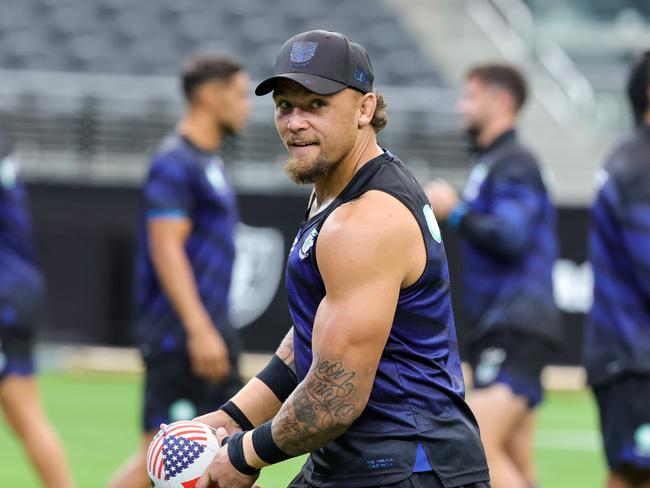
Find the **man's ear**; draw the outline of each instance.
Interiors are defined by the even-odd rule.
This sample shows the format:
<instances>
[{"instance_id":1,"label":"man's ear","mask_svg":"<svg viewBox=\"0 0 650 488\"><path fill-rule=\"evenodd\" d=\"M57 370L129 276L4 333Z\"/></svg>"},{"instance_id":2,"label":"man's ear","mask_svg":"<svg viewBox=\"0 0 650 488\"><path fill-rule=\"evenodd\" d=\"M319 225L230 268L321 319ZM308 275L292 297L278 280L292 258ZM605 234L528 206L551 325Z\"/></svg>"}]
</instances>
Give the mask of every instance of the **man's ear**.
<instances>
[{"instance_id":1,"label":"man's ear","mask_svg":"<svg viewBox=\"0 0 650 488\"><path fill-rule=\"evenodd\" d=\"M219 105L221 102L222 94L226 87L221 82L213 81L208 81L197 88L194 99L196 104L199 105L213 107Z\"/></svg>"},{"instance_id":2,"label":"man's ear","mask_svg":"<svg viewBox=\"0 0 650 488\"><path fill-rule=\"evenodd\" d=\"M359 128L365 127L371 123L376 109L377 103L377 98L375 94L371 92L363 95L360 101L360 108L359 106L360 114L358 124Z\"/></svg>"},{"instance_id":3,"label":"man's ear","mask_svg":"<svg viewBox=\"0 0 650 488\"><path fill-rule=\"evenodd\" d=\"M499 113L508 112L512 112L517 113L516 101L511 93L504 88L500 87L494 87L493 93L492 95L497 103L496 109Z\"/></svg>"}]
</instances>

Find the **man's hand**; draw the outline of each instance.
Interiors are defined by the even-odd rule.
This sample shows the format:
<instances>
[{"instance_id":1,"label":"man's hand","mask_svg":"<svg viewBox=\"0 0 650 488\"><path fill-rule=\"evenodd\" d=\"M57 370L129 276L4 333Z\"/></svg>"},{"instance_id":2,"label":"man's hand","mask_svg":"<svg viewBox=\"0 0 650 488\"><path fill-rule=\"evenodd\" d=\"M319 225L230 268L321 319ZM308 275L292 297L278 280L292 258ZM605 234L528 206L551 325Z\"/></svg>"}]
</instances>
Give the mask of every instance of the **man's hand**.
<instances>
[{"instance_id":1,"label":"man's hand","mask_svg":"<svg viewBox=\"0 0 650 488\"><path fill-rule=\"evenodd\" d=\"M210 488L217 485L219 488L262 488L254 482L259 478L259 473L251 476L242 474L234 468L230 462L228 455L228 449L226 444L219 450L212 462L206 470L196 486L196 488ZM219 428L217 431L217 439L220 445L228 434L225 428Z\"/></svg>"},{"instance_id":2,"label":"man's hand","mask_svg":"<svg viewBox=\"0 0 650 488\"><path fill-rule=\"evenodd\" d=\"M228 435L231 435L237 432L241 432L242 430L241 426L232 419L228 414L221 410L219 410L194 418L193 421L203 423L211 427L216 430L222 428L226 430Z\"/></svg>"},{"instance_id":3,"label":"man's hand","mask_svg":"<svg viewBox=\"0 0 650 488\"><path fill-rule=\"evenodd\" d=\"M460 200L458 193L446 180L441 179L437 179L427 184L425 189L433 210L434 214L439 221L446 221L450 213L458 204Z\"/></svg>"},{"instance_id":4,"label":"man's hand","mask_svg":"<svg viewBox=\"0 0 650 488\"><path fill-rule=\"evenodd\" d=\"M191 361L193 370L196 375L211 381L216 382L222 381L227 378L230 373L230 366L228 350L224 341L221 336L211 323L202 325L202 326L188 329L187 348Z\"/></svg>"}]
</instances>

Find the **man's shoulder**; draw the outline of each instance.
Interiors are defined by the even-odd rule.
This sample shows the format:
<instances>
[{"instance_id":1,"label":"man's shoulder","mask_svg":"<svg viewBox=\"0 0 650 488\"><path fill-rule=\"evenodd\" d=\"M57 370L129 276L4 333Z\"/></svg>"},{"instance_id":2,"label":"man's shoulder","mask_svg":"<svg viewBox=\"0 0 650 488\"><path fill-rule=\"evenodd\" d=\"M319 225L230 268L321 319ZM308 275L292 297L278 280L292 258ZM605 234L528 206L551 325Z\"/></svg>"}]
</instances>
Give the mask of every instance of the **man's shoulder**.
<instances>
[{"instance_id":1,"label":"man's shoulder","mask_svg":"<svg viewBox=\"0 0 650 488\"><path fill-rule=\"evenodd\" d=\"M358 198L336 208L325 221L319 233L316 248L316 258L324 281L331 286L335 283L348 283L373 277L401 282L407 277L422 240L422 235L417 222L408 208L394 197L387 193L377 190L370 190Z\"/></svg>"},{"instance_id":2,"label":"man's shoulder","mask_svg":"<svg viewBox=\"0 0 650 488\"><path fill-rule=\"evenodd\" d=\"M150 161L148 179L153 180L160 178L171 179L182 179L187 178L196 167L193 156L183 144L179 137L175 136L170 136L162 141L158 148L153 155Z\"/></svg>"},{"instance_id":3,"label":"man's shoulder","mask_svg":"<svg viewBox=\"0 0 650 488\"><path fill-rule=\"evenodd\" d=\"M319 244L323 243L337 245L347 243L358 243L363 246L398 246L405 240L420 232L417 222L411 211L400 201L389 193L379 190L369 190L359 197L338 207L331 213L322 226L319 236Z\"/></svg>"},{"instance_id":4,"label":"man's shoulder","mask_svg":"<svg viewBox=\"0 0 650 488\"><path fill-rule=\"evenodd\" d=\"M410 210L396 197L387 191L380 189L369 189L360 196L341 205L334 210L326 222L334 220L342 224L344 223L353 226L361 222L381 222L386 225L398 225L404 222L404 216L412 215Z\"/></svg>"},{"instance_id":5,"label":"man's shoulder","mask_svg":"<svg viewBox=\"0 0 650 488\"><path fill-rule=\"evenodd\" d=\"M161 141L153 154L151 161L151 166L161 166L172 163L181 166L191 166L195 158L193 153L180 135L174 133L167 136Z\"/></svg>"}]
</instances>

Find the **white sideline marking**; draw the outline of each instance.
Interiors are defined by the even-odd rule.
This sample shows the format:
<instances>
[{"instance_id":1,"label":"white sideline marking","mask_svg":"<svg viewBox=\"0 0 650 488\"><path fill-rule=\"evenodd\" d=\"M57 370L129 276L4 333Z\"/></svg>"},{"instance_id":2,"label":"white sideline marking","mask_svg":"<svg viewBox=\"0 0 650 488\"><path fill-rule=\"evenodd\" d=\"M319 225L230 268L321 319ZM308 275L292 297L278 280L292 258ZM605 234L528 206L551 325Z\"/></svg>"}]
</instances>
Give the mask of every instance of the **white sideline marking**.
<instances>
[{"instance_id":1,"label":"white sideline marking","mask_svg":"<svg viewBox=\"0 0 650 488\"><path fill-rule=\"evenodd\" d=\"M535 435L535 448L543 450L559 450L576 451L595 452L602 450L602 443L600 433L595 430L575 430L553 429L539 429Z\"/></svg>"}]
</instances>

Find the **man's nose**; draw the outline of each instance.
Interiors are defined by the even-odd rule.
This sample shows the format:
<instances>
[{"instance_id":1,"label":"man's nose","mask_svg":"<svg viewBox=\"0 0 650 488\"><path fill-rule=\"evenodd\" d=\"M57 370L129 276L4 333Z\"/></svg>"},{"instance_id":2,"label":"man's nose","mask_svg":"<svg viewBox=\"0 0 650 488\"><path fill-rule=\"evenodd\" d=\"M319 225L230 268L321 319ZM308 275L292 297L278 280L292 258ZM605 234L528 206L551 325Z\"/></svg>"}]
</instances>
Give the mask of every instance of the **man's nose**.
<instances>
[{"instance_id":1,"label":"man's nose","mask_svg":"<svg viewBox=\"0 0 650 488\"><path fill-rule=\"evenodd\" d=\"M292 131L298 131L306 129L308 126L307 120L303 111L297 108L294 108L289 116L287 124L287 128Z\"/></svg>"}]
</instances>

